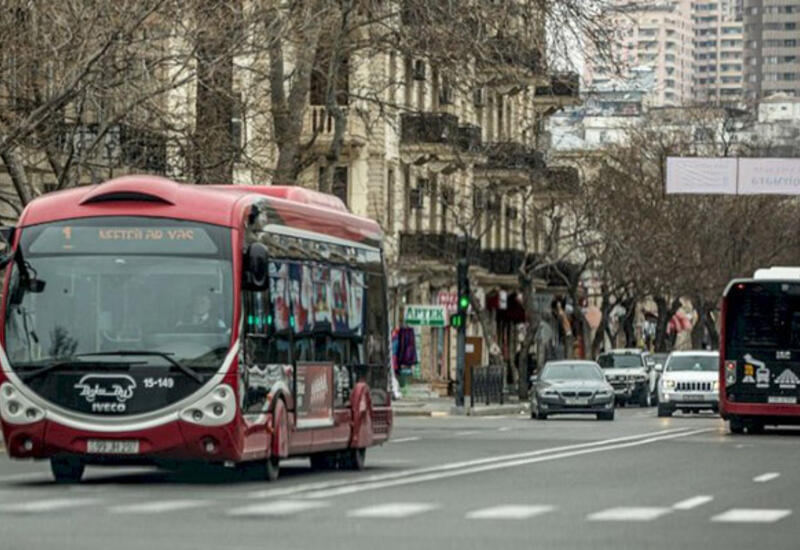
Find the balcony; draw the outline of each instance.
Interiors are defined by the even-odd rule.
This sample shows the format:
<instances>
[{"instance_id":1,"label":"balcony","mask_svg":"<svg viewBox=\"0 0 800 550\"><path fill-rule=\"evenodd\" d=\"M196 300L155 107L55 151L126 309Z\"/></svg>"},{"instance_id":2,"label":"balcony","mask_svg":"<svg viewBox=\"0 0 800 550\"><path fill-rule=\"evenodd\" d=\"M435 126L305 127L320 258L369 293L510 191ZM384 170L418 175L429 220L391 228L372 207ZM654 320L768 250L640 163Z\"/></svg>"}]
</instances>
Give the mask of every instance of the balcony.
<instances>
[{"instance_id":1,"label":"balcony","mask_svg":"<svg viewBox=\"0 0 800 550\"><path fill-rule=\"evenodd\" d=\"M535 150L523 144L511 142L496 142L488 144L484 147L484 153L486 160L485 164L476 165L475 170L476 177L481 179L502 182L517 185L527 185L532 179L534 172L544 169L545 165L544 157L541 151Z\"/></svg>"},{"instance_id":2,"label":"balcony","mask_svg":"<svg viewBox=\"0 0 800 550\"><path fill-rule=\"evenodd\" d=\"M475 125L463 125L458 128L458 144L461 150L466 153L477 154L482 153L482 132L480 127Z\"/></svg>"},{"instance_id":3,"label":"balcony","mask_svg":"<svg viewBox=\"0 0 800 550\"><path fill-rule=\"evenodd\" d=\"M462 248L459 235L448 233L410 232L400 232L399 256L423 260L430 260L440 262L454 263L462 253ZM480 244L477 239L468 238L468 248L474 261L479 254Z\"/></svg>"},{"instance_id":4,"label":"balcony","mask_svg":"<svg viewBox=\"0 0 800 550\"><path fill-rule=\"evenodd\" d=\"M580 104L580 78L578 73L557 73L550 75L548 84L536 87L533 100L534 104L557 108Z\"/></svg>"},{"instance_id":5,"label":"balcony","mask_svg":"<svg viewBox=\"0 0 800 550\"><path fill-rule=\"evenodd\" d=\"M459 152L460 134L457 117L446 113L415 113L413 114L403 114L401 118L401 154L405 162L418 164L433 161L449 163L457 159Z\"/></svg>"},{"instance_id":6,"label":"balcony","mask_svg":"<svg viewBox=\"0 0 800 550\"><path fill-rule=\"evenodd\" d=\"M302 140L307 143L313 141L312 149L319 151L327 150L331 146L335 132L335 117L323 106L309 106L306 110L304 117L302 133ZM366 144L367 140L366 126L362 118L356 114L350 113L347 107L340 107L345 117L345 128L342 145L345 152L351 147L360 147Z\"/></svg>"},{"instance_id":7,"label":"balcony","mask_svg":"<svg viewBox=\"0 0 800 550\"><path fill-rule=\"evenodd\" d=\"M511 249L505 250L482 250L480 256L480 265L492 273L499 275L516 275L519 271L525 261L525 252L521 250Z\"/></svg>"}]
</instances>

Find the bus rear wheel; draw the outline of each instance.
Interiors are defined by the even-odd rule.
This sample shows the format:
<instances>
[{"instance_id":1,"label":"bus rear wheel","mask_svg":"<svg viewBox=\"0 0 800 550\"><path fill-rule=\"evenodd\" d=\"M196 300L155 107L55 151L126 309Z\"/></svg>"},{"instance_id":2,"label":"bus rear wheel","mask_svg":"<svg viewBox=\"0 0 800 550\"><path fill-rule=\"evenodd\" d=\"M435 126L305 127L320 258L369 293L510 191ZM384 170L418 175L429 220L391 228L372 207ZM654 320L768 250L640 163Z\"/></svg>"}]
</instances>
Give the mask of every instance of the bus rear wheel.
<instances>
[{"instance_id":1,"label":"bus rear wheel","mask_svg":"<svg viewBox=\"0 0 800 550\"><path fill-rule=\"evenodd\" d=\"M366 448L356 448L354 449L349 449L342 454L342 465L343 469L358 471L364 470L365 466L365 460Z\"/></svg>"},{"instance_id":2,"label":"bus rear wheel","mask_svg":"<svg viewBox=\"0 0 800 550\"><path fill-rule=\"evenodd\" d=\"M68 484L80 482L85 469L85 464L76 458L55 457L50 460L52 474L56 482L60 484Z\"/></svg>"}]
</instances>

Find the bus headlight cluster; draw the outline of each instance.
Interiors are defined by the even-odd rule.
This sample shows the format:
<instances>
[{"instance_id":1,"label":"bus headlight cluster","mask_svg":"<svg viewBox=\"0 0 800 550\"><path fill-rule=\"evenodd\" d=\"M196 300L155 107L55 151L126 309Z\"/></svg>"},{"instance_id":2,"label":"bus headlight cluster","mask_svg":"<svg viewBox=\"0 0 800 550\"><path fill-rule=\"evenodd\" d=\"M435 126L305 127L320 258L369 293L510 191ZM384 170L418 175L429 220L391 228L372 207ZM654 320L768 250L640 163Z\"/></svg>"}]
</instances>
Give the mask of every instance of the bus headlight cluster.
<instances>
[{"instance_id":1,"label":"bus headlight cluster","mask_svg":"<svg viewBox=\"0 0 800 550\"><path fill-rule=\"evenodd\" d=\"M42 420L44 417L44 411L26 398L10 383L6 382L0 388L0 415L4 420L10 424L20 425L29 424Z\"/></svg>"},{"instance_id":2,"label":"bus headlight cluster","mask_svg":"<svg viewBox=\"0 0 800 550\"><path fill-rule=\"evenodd\" d=\"M236 410L235 394L233 390L230 386L223 384L216 387L210 392L206 394L193 404L180 412L181 419L189 423L206 426L220 426L231 422L235 416Z\"/></svg>"}]
</instances>

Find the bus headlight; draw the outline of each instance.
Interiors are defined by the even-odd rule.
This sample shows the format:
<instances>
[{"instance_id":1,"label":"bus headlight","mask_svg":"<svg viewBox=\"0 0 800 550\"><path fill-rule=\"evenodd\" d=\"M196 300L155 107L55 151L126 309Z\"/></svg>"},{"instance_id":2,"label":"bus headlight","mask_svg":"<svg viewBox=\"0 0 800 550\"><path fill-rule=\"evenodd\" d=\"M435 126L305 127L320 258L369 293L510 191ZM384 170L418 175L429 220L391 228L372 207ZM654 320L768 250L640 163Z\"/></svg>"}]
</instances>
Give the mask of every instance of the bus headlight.
<instances>
[{"instance_id":1,"label":"bus headlight","mask_svg":"<svg viewBox=\"0 0 800 550\"><path fill-rule=\"evenodd\" d=\"M0 417L10 424L20 425L31 424L44 418L44 411L26 398L10 383L6 382L0 388Z\"/></svg>"},{"instance_id":2,"label":"bus headlight","mask_svg":"<svg viewBox=\"0 0 800 550\"><path fill-rule=\"evenodd\" d=\"M219 426L227 424L234 419L236 412L236 407L235 394L233 390L230 386L223 384L216 387L202 397L192 405L181 411L180 416L182 420L193 424L205 426Z\"/></svg>"},{"instance_id":3,"label":"bus headlight","mask_svg":"<svg viewBox=\"0 0 800 550\"><path fill-rule=\"evenodd\" d=\"M736 369L737 365L736 361L725 361L725 381L726 385L730 385L735 384L737 380L737 376Z\"/></svg>"}]
</instances>

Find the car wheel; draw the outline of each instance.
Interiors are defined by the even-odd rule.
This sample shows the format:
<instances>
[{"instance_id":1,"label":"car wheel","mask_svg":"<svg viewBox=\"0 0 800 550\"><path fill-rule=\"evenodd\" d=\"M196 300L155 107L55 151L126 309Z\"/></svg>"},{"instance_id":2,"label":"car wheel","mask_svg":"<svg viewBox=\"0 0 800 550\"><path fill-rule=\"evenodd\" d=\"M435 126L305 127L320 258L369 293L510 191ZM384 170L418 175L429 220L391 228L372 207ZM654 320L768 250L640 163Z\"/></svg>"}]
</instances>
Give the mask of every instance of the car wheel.
<instances>
[{"instance_id":1,"label":"car wheel","mask_svg":"<svg viewBox=\"0 0 800 550\"><path fill-rule=\"evenodd\" d=\"M607 421L613 421L614 419L614 411L612 410L613 411L603 412L597 413L597 418L598 420Z\"/></svg>"},{"instance_id":2,"label":"car wheel","mask_svg":"<svg viewBox=\"0 0 800 550\"><path fill-rule=\"evenodd\" d=\"M640 394L639 398L638 403L640 407L651 407L651 398L649 390L643 390Z\"/></svg>"},{"instance_id":3,"label":"car wheel","mask_svg":"<svg viewBox=\"0 0 800 550\"><path fill-rule=\"evenodd\" d=\"M74 458L50 458L51 470L56 483L63 484L79 483L85 470L85 464L78 459Z\"/></svg>"},{"instance_id":4,"label":"car wheel","mask_svg":"<svg viewBox=\"0 0 800 550\"><path fill-rule=\"evenodd\" d=\"M657 416L660 417L671 417L674 411L670 408L666 406L660 404L658 405Z\"/></svg>"},{"instance_id":5,"label":"car wheel","mask_svg":"<svg viewBox=\"0 0 800 550\"><path fill-rule=\"evenodd\" d=\"M548 414L540 410L538 410L536 414L536 418L539 420L547 420Z\"/></svg>"},{"instance_id":6,"label":"car wheel","mask_svg":"<svg viewBox=\"0 0 800 550\"><path fill-rule=\"evenodd\" d=\"M362 471L365 467L365 460L366 448L357 448L355 449L349 449L343 452L341 464L344 469L356 471Z\"/></svg>"}]
</instances>

